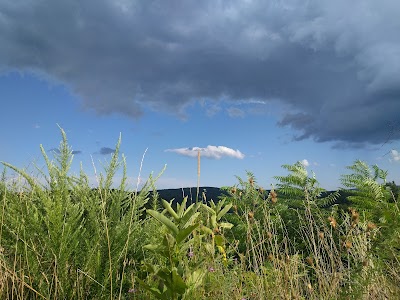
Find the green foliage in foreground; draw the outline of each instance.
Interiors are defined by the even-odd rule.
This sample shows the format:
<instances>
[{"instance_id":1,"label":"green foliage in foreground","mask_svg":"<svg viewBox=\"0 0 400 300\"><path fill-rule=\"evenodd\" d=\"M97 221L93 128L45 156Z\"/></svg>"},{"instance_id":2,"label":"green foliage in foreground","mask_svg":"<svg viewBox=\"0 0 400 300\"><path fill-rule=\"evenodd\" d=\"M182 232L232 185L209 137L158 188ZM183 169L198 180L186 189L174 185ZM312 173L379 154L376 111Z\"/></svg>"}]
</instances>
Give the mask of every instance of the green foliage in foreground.
<instances>
[{"instance_id":1,"label":"green foliage in foreground","mask_svg":"<svg viewBox=\"0 0 400 300\"><path fill-rule=\"evenodd\" d=\"M124 156L118 156L120 138L104 174L96 174L99 188L91 189L88 176L82 170L78 176L70 175L69 170L73 157L64 132L61 128L62 141L53 161L41 146L47 167L47 173L38 168L39 176L34 176L7 163L0 179L1 220L0 227L0 299L396 299L400 298L400 213L397 200L399 192L397 186L386 182L387 173L376 166L370 167L359 160L347 169L352 173L341 177L343 187L353 189L346 207L336 204L340 191L321 199L323 191L314 174L310 175L302 164L284 165L287 175L276 177L279 183L268 193L258 186L252 173L245 179L238 178L237 186L226 188L229 196L204 203L198 202L187 206L187 198L181 203L170 203L161 199L162 208L155 192L150 200L149 190L154 188L155 182L151 176L140 192L128 191ZM21 181L11 183L6 181L6 172L11 169L18 174ZM117 190L112 188L114 177L120 167L124 172Z\"/></svg>"}]
</instances>

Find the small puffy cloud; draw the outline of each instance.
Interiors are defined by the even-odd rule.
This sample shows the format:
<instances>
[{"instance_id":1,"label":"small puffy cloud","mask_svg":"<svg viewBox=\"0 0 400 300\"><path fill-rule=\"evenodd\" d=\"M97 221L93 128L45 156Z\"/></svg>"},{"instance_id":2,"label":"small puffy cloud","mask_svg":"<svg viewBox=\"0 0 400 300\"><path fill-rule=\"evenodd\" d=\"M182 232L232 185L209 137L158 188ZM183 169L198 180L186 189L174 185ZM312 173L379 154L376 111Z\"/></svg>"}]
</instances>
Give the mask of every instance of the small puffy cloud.
<instances>
[{"instance_id":1,"label":"small puffy cloud","mask_svg":"<svg viewBox=\"0 0 400 300\"><path fill-rule=\"evenodd\" d=\"M236 150L223 146L214 146L210 145L205 148L196 147L188 148L167 149L166 152L174 152L181 155L186 156L193 157L197 157L199 150L202 157L210 158L215 159L219 159L223 157L230 157L234 158L243 159L245 155L238 150Z\"/></svg>"},{"instance_id":2,"label":"small puffy cloud","mask_svg":"<svg viewBox=\"0 0 400 300\"><path fill-rule=\"evenodd\" d=\"M230 117L235 118L239 118L237 117L243 118L245 116L245 112L241 109L235 107L231 107L227 109L227 112Z\"/></svg>"},{"instance_id":3,"label":"small puffy cloud","mask_svg":"<svg viewBox=\"0 0 400 300\"><path fill-rule=\"evenodd\" d=\"M215 104L212 105L206 108L206 114L208 117L212 117L218 113L220 110L221 112L221 107L219 105Z\"/></svg>"},{"instance_id":4,"label":"small puffy cloud","mask_svg":"<svg viewBox=\"0 0 400 300\"><path fill-rule=\"evenodd\" d=\"M106 155L111 154L115 152L115 149L114 149L107 147L102 147L99 152L99 154L104 155Z\"/></svg>"},{"instance_id":5,"label":"small puffy cloud","mask_svg":"<svg viewBox=\"0 0 400 300\"><path fill-rule=\"evenodd\" d=\"M300 162L306 167L308 167L310 164L307 159L304 159Z\"/></svg>"},{"instance_id":6,"label":"small puffy cloud","mask_svg":"<svg viewBox=\"0 0 400 300\"><path fill-rule=\"evenodd\" d=\"M400 161L400 153L396 150L391 150L391 158L395 161Z\"/></svg>"}]
</instances>

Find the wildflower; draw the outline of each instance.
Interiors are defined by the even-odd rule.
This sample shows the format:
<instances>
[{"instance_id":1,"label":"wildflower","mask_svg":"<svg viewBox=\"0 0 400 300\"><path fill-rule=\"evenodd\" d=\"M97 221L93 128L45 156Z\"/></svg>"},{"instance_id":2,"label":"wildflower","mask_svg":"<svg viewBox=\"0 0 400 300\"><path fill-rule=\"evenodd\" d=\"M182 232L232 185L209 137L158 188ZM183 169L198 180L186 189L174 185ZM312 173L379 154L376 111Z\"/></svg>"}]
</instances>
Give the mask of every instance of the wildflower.
<instances>
[{"instance_id":1,"label":"wildflower","mask_svg":"<svg viewBox=\"0 0 400 300\"><path fill-rule=\"evenodd\" d=\"M189 251L188 256L190 258L192 258L194 255L193 251Z\"/></svg>"},{"instance_id":2,"label":"wildflower","mask_svg":"<svg viewBox=\"0 0 400 300\"><path fill-rule=\"evenodd\" d=\"M318 234L319 238L322 239L324 238L324 232L320 231Z\"/></svg>"},{"instance_id":3,"label":"wildflower","mask_svg":"<svg viewBox=\"0 0 400 300\"><path fill-rule=\"evenodd\" d=\"M132 288L128 290L128 293L136 293L137 291L137 289L136 288Z\"/></svg>"},{"instance_id":4,"label":"wildflower","mask_svg":"<svg viewBox=\"0 0 400 300\"><path fill-rule=\"evenodd\" d=\"M269 261L273 261L274 259L274 258L273 254L269 254L267 258L268 258Z\"/></svg>"},{"instance_id":5,"label":"wildflower","mask_svg":"<svg viewBox=\"0 0 400 300\"><path fill-rule=\"evenodd\" d=\"M211 272L215 272L215 269L213 267L209 267L208 271Z\"/></svg>"},{"instance_id":6,"label":"wildflower","mask_svg":"<svg viewBox=\"0 0 400 300\"><path fill-rule=\"evenodd\" d=\"M234 194L235 194L237 190L236 189L234 186L231 190L231 193Z\"/></svg>"},{"instance_id":7,"label":"wildflower","mask_svg":"<svg viewBox=\"0 0 400 300\"><path fill-rule=\"evenodd\" d=\"M273 235L269 230L267 233L267 235L268 239L272 239Z\"/></svg>"},{"instance_id":8,"label":"wildflower","mask_svg":"<svg viewBox=\"0 0 400 300\"><path fill-rule=\"evenodd\" d=\"M254 217L254 213L250 211L248 214L249 219L253 219Z\"/></svg>"}]
</instances>

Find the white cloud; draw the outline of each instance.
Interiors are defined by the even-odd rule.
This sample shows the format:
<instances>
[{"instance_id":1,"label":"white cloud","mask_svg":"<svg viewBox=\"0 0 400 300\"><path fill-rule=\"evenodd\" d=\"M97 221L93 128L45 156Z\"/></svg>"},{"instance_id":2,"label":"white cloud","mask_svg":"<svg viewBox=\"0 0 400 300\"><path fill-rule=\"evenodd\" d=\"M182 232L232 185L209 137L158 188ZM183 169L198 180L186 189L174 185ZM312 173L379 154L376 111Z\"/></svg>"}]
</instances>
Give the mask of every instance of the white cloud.
<instances>
[{"instance_id":1,"label":"white cloud","mask_svg":"<svg viewBox=\"0 0 400 300\"><path fill-rule=\"evenodd\" d=\"M196 147L188 148L167 149L164 151L169 152L174 152L181 155L186 156L193 157L197 157L199 151L200 151L201 157L205 157L215 159L219 159L223 157L230 157L234 158L243 159L245 155L238 150L234 150L230 148L223 146L214 146L210 145L205 148Z\"/></svg>"},{"instance_id":2,"label":"white cloud","mask_svg":"<svg viewBox=\"0 0 400 300\"><path fill-rule=\"evenodd\" d=\"M241 109L235 107L231 107L227 109L227 111L228 115L232 118L239 118L237 117L243 118L245 116L245 112Z\"/></svg>"},{"instance_id":3,"label":"white cloud","mask_svg":"<svg viewBox=\"0 0 400 300\"><path fill-rule=\"evenodd\" d=\"M309 166L310 164L307 159L303 159L301 162L305 167Z\"/></svg>"},{"instance_id":4,"label":"white cloud","mask_svg":"<svg viewBox=\"0 0 400 300\"><path fill-rule=\"evenodd\" d=\"M391 156L394 161L400 161L400 153L396 150L391 150Z\"/></svg>"}]
</instances>

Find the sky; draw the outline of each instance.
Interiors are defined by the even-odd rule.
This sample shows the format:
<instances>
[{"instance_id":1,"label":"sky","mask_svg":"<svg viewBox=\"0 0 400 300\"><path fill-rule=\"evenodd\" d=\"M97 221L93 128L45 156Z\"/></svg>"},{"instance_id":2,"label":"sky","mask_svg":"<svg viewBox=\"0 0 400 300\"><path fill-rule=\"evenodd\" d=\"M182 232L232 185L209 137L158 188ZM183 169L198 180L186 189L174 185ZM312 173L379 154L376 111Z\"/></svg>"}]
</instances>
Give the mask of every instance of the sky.
<instances>
[{"instance_id":1,"label":"sky","mask_svg":"<svg viewBox=\"0 0 400 300\"><path fill-rule=\"evenodd\" d=\"M340 187L340 175L349 173L345 168L358 159L389 171L388 179L400 183L400 17L400 2L396 0L381 0L327 1L323 0L217 1L157 1L101 0L91 1L51 0L29 1L0 0L0 160L35 173L35 166L43 170L44 162L38 145L43 145L51 159L61 140L59 125L65 132L75 155L70 174L78 174L80 162L95 186L96 176L110 160L120 136L122 140L120 150L126 157L129 182L134 188L139 176L142 182L151 174L157 175L167 165L156 185L158 189L197 186L197 152L201 153L200 185L217 187L234 185L238 182L236 176L245 178L247 171L252 172L261 186L267 188L276 183L274 176L287 174L282 165L302 161L309 172L314 172L322 187L333 190ZM119 171L115 179L116 185L121 176Z\"/></svg>"}]
</instances>

